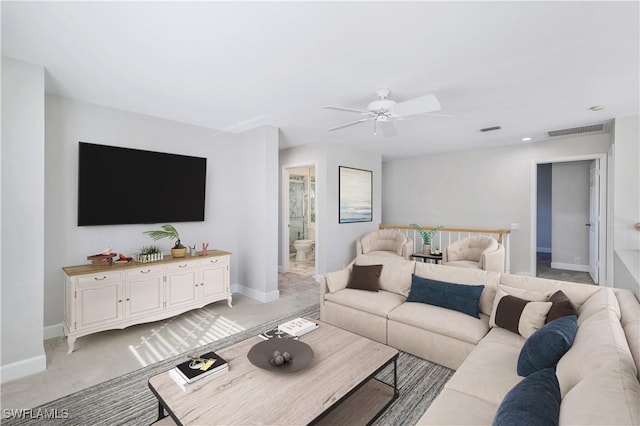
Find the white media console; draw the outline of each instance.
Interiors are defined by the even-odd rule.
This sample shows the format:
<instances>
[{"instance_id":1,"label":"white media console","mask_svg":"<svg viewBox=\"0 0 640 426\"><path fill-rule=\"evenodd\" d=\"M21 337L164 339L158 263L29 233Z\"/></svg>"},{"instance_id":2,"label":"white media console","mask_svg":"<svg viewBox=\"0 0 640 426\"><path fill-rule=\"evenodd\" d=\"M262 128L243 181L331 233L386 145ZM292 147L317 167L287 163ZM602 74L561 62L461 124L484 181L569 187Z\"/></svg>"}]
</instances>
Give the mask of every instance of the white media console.
<instances>
[{"instance_id":1,"label":"white media console","mask_svg":"<svg viewBox=\"0 0 640 426\"><path fill-rule=\"evenodd\" d=\"M110 329L121 329L132 325L160 320L225 299L230 307L232 302L229 274L230 253L212 249L207 255L178 258L166 257L161 261L150 263L142 263L132 262L123 264L101 265L90 264L64 267L65 279L65 307L64 332L68 342L68 353L73 352L75 340L79 337Z\"/></svg>"}]
</instances>

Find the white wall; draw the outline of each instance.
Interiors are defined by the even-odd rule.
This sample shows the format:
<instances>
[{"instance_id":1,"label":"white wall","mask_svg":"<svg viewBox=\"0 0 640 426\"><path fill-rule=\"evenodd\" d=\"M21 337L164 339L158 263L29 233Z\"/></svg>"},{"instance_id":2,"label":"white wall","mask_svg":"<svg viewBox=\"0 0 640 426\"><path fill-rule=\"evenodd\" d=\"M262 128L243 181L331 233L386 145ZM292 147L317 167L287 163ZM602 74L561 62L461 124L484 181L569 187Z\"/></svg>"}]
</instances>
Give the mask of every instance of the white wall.
<instances>
[{"instance_id":1,"label":"white wall","mask_svg":"<svg viewBox=\"0 0 640 426\"><path fill-rule=\"evenodd\" d=\"M266 252L272 249L268 235L277 233L277 205L273 200L277 199L277 132L264 130L241 135L226 134L205 128L53 96L46 96L46 232L44 244L47 255L45 265L45 325L56 329L49 332L55 336L63 317L63 266L87 263L86 256L100 251L108 246L121 253L133 254L142 246L153 242L141 232L159 227L155 225L122 225L77 227L77 193L78 145L79 141L206 157L207 163L205 222L174 223L180 234L183 243L200 247L203 242L209 242L209 248L231 251L231 277L232 289L250 292L252 296L261 299L267 298L277 274L269 275L263 266L246 256L248 244L256 234L260 236L251 251ZM118 181L118 170L115 164L109 184L132 184ZM172 244L167 240L159 240L159 245L168 252ZM126 208L126 206L111 206L111 208Z\"/></svg>"},{"instance_id":2,"label":"white wall","mask_svg":"<svg viewBox=\"0 0 640 426\"><path fill-rule=\"evenodd\" d=\"M614 123L614 189L613 202L614 216L613 220L614 270L614 286L632 290L640 299L640 232L634 230L634 224L640 222L640 114L631 117L617 118Z\"/></svg>"},{"instance_id":3,"label":"white wall","mask_svg":"<svg viewBox=\"0 0 640 426\"><path fill-rule=\"evenodd\" d=\"M45 259L44 236L44 190L45 139L44 68L2 56L2 86L1 105L2 109L1 186L2 201L1 212L1 249L2 253L1 288L1 328L0 375L3 382L22 376L26 370L33 373L46 369L46 359L43 343L43 280Z\"/></svg>"},{"instance_id":4,"label":"white wall","mask_svg":"<svg viewBox=\"0 0 640 426\"><path fill-rule=\"evenodd\" d=\"M552 249L552 191L552 164L539 164L537 167L537 225L536 229L537 235L536 244L538 252L551 253Z\"/></svg>"},{"instance_id":5,"label":"white wall","mask_svg":"<svg viewBox=\"0 0 640 426\"><path fill-rule=\"evenodd\" d=\"M376 230L381 222L382 178L380 154L336 144L317 143L281 150L280 154L280 167L283 168L289 165L316 164L316 269L319 275L340 269L355 257L355 241L366 233ZM345 166L373 171L373 221L349 224L339 224L338 175L338 166ZM287 224L283 217L282 211L283 195L286 191L281 185L279 255L283 254L283 244L289 244L283 239L284 229ZM282 255L278 259L282 266Z\"/></svg>"},{"instance_id":6,"label":"white wall","mask_svg":"<svg viewBox=\"0 0 640 426\"><path fill-rule=\"evenodd\" d=\"M531 192L532 188L531 173L532 162L539 160L596 153L607 153L611 141L606 133L586 136L556 139L542 142L487 149L436 154L408 159L390 161L383 163L382 219L385 224L407 225L413 223L454 227L491 228L509 228L512 223L519 223L520 230L511 232L511 271L515 273L530 274L531 219Z\"/></svg>"},{"instance_id":7,"label":"white wall","mask_svg":"<svg viewBox=\"0 0 640 426\"><path fill-rule=\"evenodd\" d=\"M589 169L591 161L574 161L570 162L552 163L552 253L551 268L585 271L589 271L589 228L584 225L589 222L590 176Z\"/></svg>"},{"instance_id":8,"label":"white wall","mask_svg":"<svg viewBox=\"0 0 640 426\"><path fill-rule=\"evenodd\" d=\"M277 300L279 296L278 287L278 206L276 202L278 198L278 142L279 134L277 128L264 126L243 134L237 144L241 151L241 156L231 163L240 166L243 173L237 172L230 176L229 182L233 187L236 178L243 183L240 187L235 187L238 197L242 197L244 203L226 206L238 214L236 236L238 248L236 255L239 265L247 265L239 270L239 291L262 302Z\"/></svg>"}]
</instances>

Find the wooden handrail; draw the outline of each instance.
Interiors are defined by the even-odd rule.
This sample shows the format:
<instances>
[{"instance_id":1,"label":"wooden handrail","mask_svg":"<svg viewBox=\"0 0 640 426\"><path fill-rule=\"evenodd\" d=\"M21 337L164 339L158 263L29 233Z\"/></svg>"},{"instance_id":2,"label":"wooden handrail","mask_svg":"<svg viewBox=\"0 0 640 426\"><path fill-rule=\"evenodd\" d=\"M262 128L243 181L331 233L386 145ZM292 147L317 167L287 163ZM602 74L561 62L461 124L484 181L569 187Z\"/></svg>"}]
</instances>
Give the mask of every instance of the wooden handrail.
<instances>
[{"instance_id":1,"label":"wooden handrail","mask_svg":"<svg viewBox=\"0 0 640 426\"><path fill-rule=\"evenodd\" d=\"M440 231L455 232L470 232L474 233L497 234L498 236L498 243L503 244L503 234L510 234L512 230L506 229L484 229L462 228L453 228L443 227L438 230ZM401 225L397 225L379 224L379 229L387 229L410 230L416 230L411 226ZM423 226L419 225L422 229L429 230L436 229L432 226Z\"/></svg>"}]
</instances>

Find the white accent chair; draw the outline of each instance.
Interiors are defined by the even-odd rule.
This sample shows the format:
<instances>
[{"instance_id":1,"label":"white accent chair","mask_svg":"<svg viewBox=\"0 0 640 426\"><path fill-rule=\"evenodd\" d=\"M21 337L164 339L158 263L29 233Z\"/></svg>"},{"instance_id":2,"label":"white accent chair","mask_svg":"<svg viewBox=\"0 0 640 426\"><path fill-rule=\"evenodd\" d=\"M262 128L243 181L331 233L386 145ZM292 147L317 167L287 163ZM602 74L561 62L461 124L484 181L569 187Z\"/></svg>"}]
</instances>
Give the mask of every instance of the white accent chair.
<instances>
[{"instance_id":1,"label":"white accent chair","mask_svg":"<svg viewBox=\"0 0 640 426\"><path fill-rule=\"evenodd\" d=\"M471 269L479 269L489 271L504 272L505 266L505 250L503 245L493 238L485 236L473 236L453 242L444 248L442 264L444 265L453 266Z\"/></svg>"},{"instance_id":2,"label":"white accent chair","mask_svg":"<svg viewBox=\"0 0 640 426\"><path fill-rule=\"evenodd\" d=\"M356 241L356 256L364 254L391 257L400 257L408 260L413 252L413 242L407 236L396 230L384 229L383 230L375 231L365 235L360 239Z\"/></svg>"}]
</instances>

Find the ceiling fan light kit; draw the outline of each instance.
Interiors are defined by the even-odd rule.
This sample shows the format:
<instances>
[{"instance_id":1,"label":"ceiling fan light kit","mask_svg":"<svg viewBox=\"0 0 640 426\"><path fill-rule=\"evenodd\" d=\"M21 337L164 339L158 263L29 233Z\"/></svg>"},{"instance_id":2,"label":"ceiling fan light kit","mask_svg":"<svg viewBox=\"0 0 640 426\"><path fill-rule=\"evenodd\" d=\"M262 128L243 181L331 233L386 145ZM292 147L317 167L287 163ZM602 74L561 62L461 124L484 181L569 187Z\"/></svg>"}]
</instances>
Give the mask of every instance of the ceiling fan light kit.
<instances>
[{"instance_id":1,"label":"ceiling fan light kit","mask_svg":"<svg viewBox=\"0 0 640 426\"><path fill-rule=\"evenodd\" d=\"M377 135L377 128L379 123L384 136L393 136L397 134L393 125L393 120L401 120L405 117L422 114L426 115L441 109L440 103L434 95L430 94L407 100L399 103L388 98L391 91L385 88L376 90L376 95L378 99L369 103L366 110L335 106L325 106L326 109L358 113L367 116L367 117L327 129L328 131L332 131L369 121L374 121L374 135Z\"/></svg>"}]
</instances>

